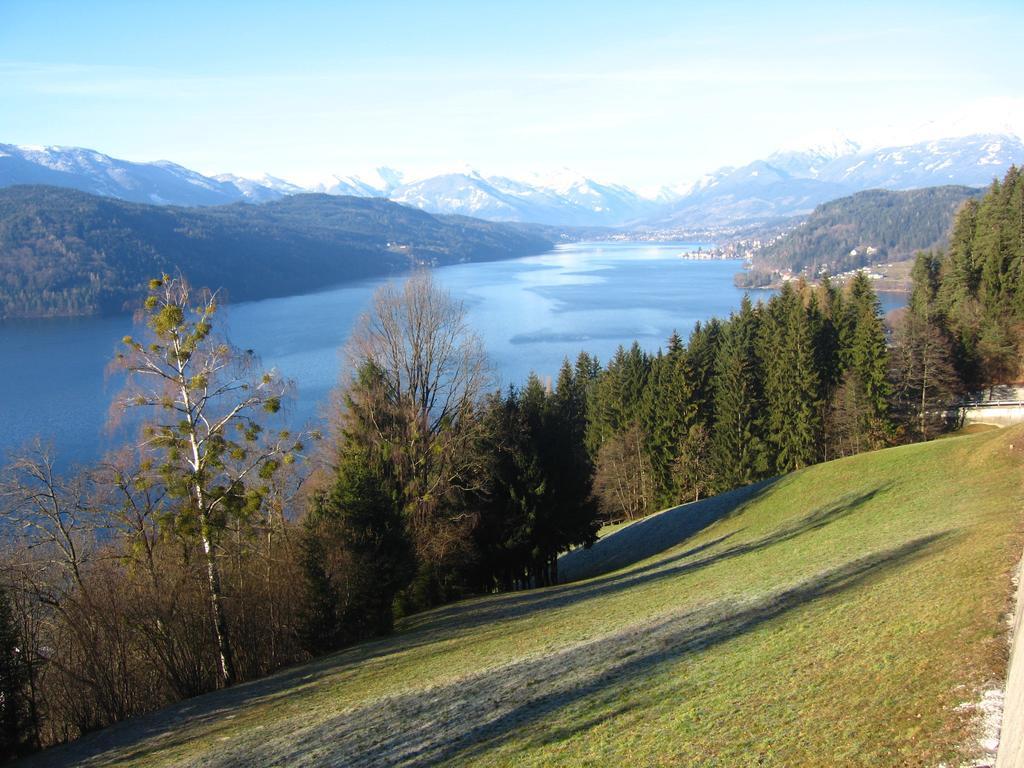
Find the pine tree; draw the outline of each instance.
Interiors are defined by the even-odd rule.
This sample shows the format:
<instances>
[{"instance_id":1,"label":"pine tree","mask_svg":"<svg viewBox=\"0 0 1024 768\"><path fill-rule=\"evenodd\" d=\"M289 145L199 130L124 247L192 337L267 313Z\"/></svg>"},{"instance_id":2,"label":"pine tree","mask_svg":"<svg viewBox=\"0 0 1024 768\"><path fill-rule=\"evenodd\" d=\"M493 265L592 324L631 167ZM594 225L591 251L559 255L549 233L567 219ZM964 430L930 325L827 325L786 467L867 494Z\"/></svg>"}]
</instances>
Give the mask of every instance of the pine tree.
<instances>
[{"instance_id":1,"label":"pine tree","mask_svg":"<svg viewBox=\"0 0 1024 768\"><path fill-rule=\"evenodd\" d=\"M952 336L957 369L965 385L971 389L1013 379L1020 373L1020 328L1024 318L1024 178L1018 168L1011 167L1001 182L996 179L981 200L967 202L956 217L947 254L942 261L936 303L943 327Z\"/></svg>"},{"instance_id":2,"label":"pine tree","mask_svg":"<svg viewBox=\"0 0 1024 768\"><path fill-rule=\"evenodd\" d=\"M838 309L838 293L826 274L822 279L820 287L811 291L807 307L808 317L815 353L816 367L821 388L820 396L825 401L840 380L842 372L839 356L839 332L836 320Z\"/></svg>"},{"instance_id":3,"label":"pine tree","mask_svg":"<svg viewBox=\"0 0 1024 768\"><path fill-rule=\"evenodd\" d=\"M1007 254L1004 248L1004 224L1007 217L1004 203L1007 187L994 180L991 188L979 207L974 243L975 258L980 266L980 279L978 287L978 296L988 315L999 314L1005 309L1007 289Z\"/></svg>"},{"instance_id":4,"label":"pine tree","mask_svg":"<svg viewBox=\"0 0 1024 768\"><path fill-rule=\"evenodd\" d=\"M785 319L784 356L789 368L786 402L791 417L782 421L783 429L777 443L776 470L782 472L807 466L817 460L821 438L820 384L815 357L814 340L808 314L798 299L788 307Z\"/></svg>"},{"instance_id":5,"label":"pine tree","mask_svg":"<svg viewBox=\"0 0 1024 768\"><path fill-rule=\"evenodd\" d=\"M980 271L974 255L974 239L978 221L979 202L973 198L965 202L954 221L947 256L943 261L940 291L940 301L947 312L957 314L962 304L976 294L980 280Z\"/></svg>"},{"instance_id":6,"label":"pine tree","mask_svg":"<svg viewBox=\"0 0 1024 768\"><path fill-rule=\"evenodd\" d=\"M586 381L581 381L578 374L571 376L567 364L563 369L553 396L548 399L544 434L541 439L546 447L546 467L551 479L553 503L560 514L559 552L576 545L589 545L595 540L598 527L598 514L596 501L593 495L593 464L585 447L586 417ZM557 567L557 558L552 565Z\"/></svg>"},{"instance_id":7,"label":"pine tree","mask_svg":"<svg viewBox=\"0 0 1024 768\"><path fill-rule=\"evenodd\" d=\"M557 581L557 555L575 545L587 545L595 541L597 528L596 506L592 493L592 469L582 441L584 418L580 409L582 393L571 368L566 363L560 373L558 390L550 394L532 373L521 392L511 388L506 396L496 395L488 399L482 416L486 425L481 451L487 474L486 490L481 499L481 518L474 535L481 557L475 580L484 591L551 584Z\"/></svg>"},{"instance_id":8,"label":"pine tree","mask_svg":"<svg viewBox=\"0 0 1024 768\"><path fill-rule=\"evenodd\" d=\"M554 405L569 433L569 438L582 449L584 448L587 420L587 392L590 382L589 374L586 372L589 366L585 363L574 368L566 357L561 366L554 393Z\"/></svg>"}]
</instances>

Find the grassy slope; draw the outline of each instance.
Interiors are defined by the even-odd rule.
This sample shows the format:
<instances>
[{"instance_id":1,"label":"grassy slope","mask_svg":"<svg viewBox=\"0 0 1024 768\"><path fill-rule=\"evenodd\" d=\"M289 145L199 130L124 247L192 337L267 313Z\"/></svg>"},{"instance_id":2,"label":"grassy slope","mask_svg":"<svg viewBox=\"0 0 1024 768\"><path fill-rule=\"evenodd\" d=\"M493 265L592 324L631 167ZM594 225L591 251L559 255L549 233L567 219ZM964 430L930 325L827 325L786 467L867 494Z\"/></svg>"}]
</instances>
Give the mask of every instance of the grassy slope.
<instances>
[{"instance_id":1,"label":"grassy slope","mask_svg":"<svg viewBox=\"0 0 1024 768\"><path fill-rule=\"evenodd\" d=\"M193 700L171 710L94 735L39 762L156 765L333 764L628 765L931 765L960 757L955 746L971 741L969 713L956 709L1003 672L1010 571L1020 552L1024 430L1013 429L893 449L821 465L787 476L677 547L613 573L545 590L468 601L415 617L396 635L228 692Z\"/></svg>"}]
</instances>

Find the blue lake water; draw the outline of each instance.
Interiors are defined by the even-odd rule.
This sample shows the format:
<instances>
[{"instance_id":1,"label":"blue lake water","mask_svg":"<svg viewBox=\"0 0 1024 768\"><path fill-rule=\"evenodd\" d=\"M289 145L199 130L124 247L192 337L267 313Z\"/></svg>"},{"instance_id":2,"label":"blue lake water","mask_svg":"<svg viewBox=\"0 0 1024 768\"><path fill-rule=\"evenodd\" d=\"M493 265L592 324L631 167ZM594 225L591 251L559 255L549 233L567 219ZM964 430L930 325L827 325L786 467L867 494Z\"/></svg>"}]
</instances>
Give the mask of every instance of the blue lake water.
<instances>
[{"instance_id":1,"label":"blue lake water","mask_svg":"<svg viewBox=\"0 0 1024 768\"><path fill-rule=\"evenodd\" d=\"M733 286L732 276L741 267L737 261L698 261L679 258L687 244L586 243L562 246L547 254L513 260L452 266L435 270L436 280L466 306L470 323L483 339L495 370L495 385L522 382L531 371L555 378L562 359L586 350L606 361L620 344L629 345L634 339L653 352L676 330L685 338L696 321L726 315L738 306L743 292ZM63 463L91 461L128 438L105 430L110 402L121 382L104 374L122 336L134 332L130 316L66 320L11 321L0 324L0 360L5 361L5 374L0 377L0 453L20 448L37 436L53 443ZM347 284L313 294L237 304L223 311L222 327L237 346L255 349L264 363L297 383L296 397L289 407L289 418L297 423L316 418L341 372L340 350L358 316L367 309L374 291L385 280L377 279ZM882 296L885 311L903 304L902 295ZM765 292L751 292L755 299Z\"/></svg>"}]
</instances>

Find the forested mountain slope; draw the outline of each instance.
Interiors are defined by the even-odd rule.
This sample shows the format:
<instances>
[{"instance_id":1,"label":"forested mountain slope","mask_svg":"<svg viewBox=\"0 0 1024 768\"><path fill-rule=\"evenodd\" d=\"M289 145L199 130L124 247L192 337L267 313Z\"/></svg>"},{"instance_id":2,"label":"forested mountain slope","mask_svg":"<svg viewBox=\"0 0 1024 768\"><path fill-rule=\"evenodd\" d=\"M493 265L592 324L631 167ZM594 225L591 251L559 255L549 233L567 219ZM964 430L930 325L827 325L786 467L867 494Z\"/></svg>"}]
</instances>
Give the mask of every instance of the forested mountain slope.
<instances>
[{"instance_id":1,"label":"forested mountain slope","mask_svg":"<svg viewBox=\"0 0 1024 768\"><path fill-rule=\"evenodd\" d=\"M0 189L0 317L76 316L118 312L136 304L149 278L179 270L194 284L223 289L229 298L236 301L292 294L321 288L344 280L386 274L420 263L441 264L499 259L542 252L551 247L550 233L542 228L494 223L463 217L439 217L385 200L323 195L296 195L258 206L242 204L197 208L143 205L56 187L23 186Z\"/></svg>"},{"instance_id":2,"label":"forested mountain slope","mask_svg":"<svg viewBox=\"0 0 1024 768\"><path fill-rule=\"evenodd\" d=\"M822 267L834 274L875 263L891 262L912 257L916 251L942 247L946 244L955 213L966 200L981 194L981 190L960 186L944 186L907 191L869 190L819 205L800 225L755 255L755 265L762 268L818 271Z\"/></svg>"},{"instance_id":3,"label":"forested mountain slope","mask_svg":"<svg viewBox=\"0 0 1024 768\"><path fill-rule=\"evenodd\" d=\"M408 618L393 637L363 644L263 680L191 700L146 717L128 721L27 761L28 766L429 765L832 765L964 764L976 757L976 704L991 681L1005 674L1005 616L1012 569L1020 556L1023 434L1013 429L884 450L809 467L768 483L705 522L707 526L655 556L577 583L468 600Z\"/></svg>"}]
</instances>

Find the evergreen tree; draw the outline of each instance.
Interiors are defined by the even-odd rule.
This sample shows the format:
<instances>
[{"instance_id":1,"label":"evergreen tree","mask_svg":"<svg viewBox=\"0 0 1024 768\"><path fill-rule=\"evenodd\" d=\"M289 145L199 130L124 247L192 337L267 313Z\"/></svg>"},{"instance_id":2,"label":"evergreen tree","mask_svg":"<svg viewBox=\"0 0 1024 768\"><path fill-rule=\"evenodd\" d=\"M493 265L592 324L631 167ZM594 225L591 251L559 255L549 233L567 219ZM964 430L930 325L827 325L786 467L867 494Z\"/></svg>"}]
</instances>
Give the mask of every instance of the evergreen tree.
<instances>
[{"instance_id":1,"label":"evergreen tree","mask_svg":"<svg viewBox=\"0 0 1024 768\"><path fill-rule=\"evenodd\" d=\"M710 428L714 419L714 384L715 366L722 329L722 324L718 319L713 318L702 326L698 321L691 334L685 351L686 369L690 377L696 421Z\"/></svg>"},{"instance_id":2,"label":"evergreen tree","mask_svg":"<svg viewBox=\"0 0 1024 768\"><path fill-rule=\"evenodd\" d=\"M810 322L799 295L788 283L769 304L761 330L762 358L764 365L764 385L767 421L767 442L771 449L770 468L778 474L805 466L816 461L820 436L819 381Z\"/></svg>"},{"instance_id":3,"label":"evergreen tree","mask_svg":"<svg viewBox=\"0 0 1024 768\"><path fill-rule=\"evenodd\" d=\"M825 401L838 383L842 373L839 351L839 332L836 320L839 299L838 294L829 277L825 274L818 289L811 289L807 304L808 319L814 350L816 368L820 385L820 397Z\"/></svg>"},{"instance_id":4,"label":"evergreen tree","mask_svg":"<svg viewBox=\"0 0 1024 768\"><path fill-rule=\"evenodd\" d=\"M1018 168L1012 166L1001 181L995 180L981 201L969 201L957 215L951 235L949 248L940 268L940 283L936 292L936 304L943 328L951 335L958 372L966 386L972 389L1014 379L1020 374L1020 328L1024 320L1024 178Z\"/></svg>"},{"instance_id":5,"label":"evergreen tree","mask_svg":"<svg viewBox=\"0 0 1024 768\"><path fill-rule=\"evenodd\" d=\"M527 510L529 548L525 565L533 585L542 586L551 582L551 557L559 548L559 512L553 498L555 481L551 468L550 446L544 443L552 436L549 432L548 395L538 377L531 373L522 392L520 404L526 431L524 455L530 460L530 471L523 474L532 481L528 486L530 504Z\"/></svg>"},{"instance_id":6,"label":"evergreen tree","mask_svg":"<svg viewBox=\"0 0 1024 768\"><path fill-rule=\"evenodd\" d=\"M566 357L561 366L554 393L554 405L568 432L573 444L584 450L587 420L587 391L591 380L588 363L578 364L575 370Z\"/></svg>"},{"instance_id":7,"label":"evergreen tree","mask_svg":"<svg viewBox=\"0 0 1024 768\"><path fill-rule=\"evenodd\" d=\"M533 584L541 586L557 582L557 555L573 546L590 544L596 539L597 523L596 505L591 494L591 470L589 460L579 443L573 443L573 437L579 428L579 415L570 406L564 411L559 405L571 401L567 394L547 393L536 376L531 376L523 390L522 405L529 434L531 453L536 456L542 481L538 488L537 510L532 522L530 562L529 567Z\"/></svg>"},{"instance_id":8,"label":"evergreen tree","mask_svg":"<svg viewBox=\"0 0 1024 768\"><path fill-rule=\"evenodd\" d=\"M884 420L888 405L890 390L888 379L888 356L885 332L881 316L880 304L867 276L863 273L857 273L851 284L847 310L852 320L852 333L849 352L850 367L856 371L862 382L873 419Z\"/></svg>"},{"instance_id":9,"label":"evergreen tree","mask_svg":"<svg viewBox=\"0 0 1024 768\"><path fill-rule=\"evenodd\" d=\"M974 254L974 240L980 204L976 199L970 199L964 203L954 222L947 254L941 265L940 301L946 311L956 314L962 304L976 294L980 280L980 272Z\"/></svg>"},{"instance_id":10,"label":"evergreen tree","mask_svg":"<svg viewBox=\"0 0 1024 768\"><path fill-rule=\"evenodd\" d=\"M388 448L377 439L376 426L370 421L388 413L379 403L383 392L383 379L378 368L366 362L353 385L346 393L338 460L330 487L315 495L305 528L305 564L309 594L304 633L308 647L314 650L331 650L358 639L389 633L393 625L393 607L396 595L408 586L415 571L414 552L402 514L399 487L387 456Z\"/></svg>"},{"instance_id":11,"label":"evergreen tree","mask_svg":"<svg viewBox=\"0 0 1024 768\"><path fill-rule=\"evenodd\" d=\"M748 484L766 475L766 464L764 459L762 429L763 406L762 387L756 349L759 319L748 298L744 296L739 313L733 315L723 328L715 366L714 393L715 414L712 452L719 489L725 490Z\"/></svg>"},{"instance_id":12,"label":"evergreen tree","mask_svg":"<svg viewBox=\"0 0 1024 768\"><path fill-rule=\"evenodd\" d=\"M641 349L638 343L634 342L628 351L620 346L604 371L600 373L590 389L590 396L587 407L589 417L587 443L590 454L594 457L604 442L625 429L639 418L640 405L650 368L650 359Z\"/></svg>"},{"instance_id":13,"label":"evergreen tree","mask_svg":"<svg viewBox=\"0 0 1024 768\"><path fill-rule=\"evenodd\" d=\"M586 351L581 351L575 362L574 369L574 379L585 395L601 373L601 366L599 360L594 356L589 355Z\"/></svg>"},{"instance_id":14,"label":"evergreen tree","mask_svg":"<svg viewBox=\"0 0 1024 768\"><path fill-rule=\"evenodd\" d=\"M1006 244L1010 216L1007 204L1016 172L1016 168L1010 168L1004 183L994 180L978 211L973 247L976 262L980 268L980 279L978 287L978 297L988 317L1004 314L1008 308L1012 282L1009 278L1009 264L1011 260Z\"/></svg>"},{"instance_id":15,"label":"evergreen tree","mask_svg":"<svg viewBox=\"0 0 1024 768\"><path fill-rule=\"evenodd\" d=\"M586 419L586 382L573 375L570 380L568 366L564 366L554 393L547 403L544 433L541 437L544 447L545 465L551 479L552 502L559 513L558 551L564 551L572 546L589 545L595 541L598 527L597 505L593 493L593 465L585 445Z\"/></svg>"},{"instance_id":16,"label":"evergreen tree","mask_svg":"<svg viewBox=\"0 0 1024 768\"><path fill-rule=\"evenodd\" d=\"M565 365L560 376L558 390L549 394L533 373L521 392L511 388L506 396L494 395L486 403L483 418L486 425L481 452L487 468L486 490L482 498L481 518L475 534L481 561L474 580L484 590L546 585L557 581L557 555L575 545L588 545L596 539L597 522L596 505L591 492L592 470L582 440L584 425L580 407L580 396L572 369Z\"/></svg>"},{"instance_id":17,"label":"evergreen tree","mask_svg":"<svg viewBox=\"0 0 1024 768\"><path fill-rule=\"evenodd\" d=\"M923 320L930 321L936 318L939 312L938 307L938 298L941 282L941 259L939 255L931 252L921 252L916 255L914 265L911 272L912 290L908 306L908 311Z\"/></svg>"},{"instance_id":18,"label":"evergreen tree","mask_svg":"<svg viewBox=\"0 0 1024 768\"><path fill-rule=\"evenodd\" d=\"M678 335L669 340L669 354L659 354L651 363L650 372L641 407L641 422L653 475L653 490L656 506L667 506L675 501L677 491L673 467L679 455L680 448L696 418L696 405L686 367L686 356Z\"/></svg>"},{"instance_id":19,"label":"evergreen tree","mask_svg":"<svg viewBox=\"0 0 1024 768\"><path fill-rule=\"evenodd\" d=\"M539 460L534 450L520 395L513 387L503 397L499 392L488 398L483 408L482 419L485 425L481 439L480 453L485 466L486 482L480 505L480 518L474 530L474 538L478 555L473 585L478 591L510 590L528 585L532 524L545 488Z\"/></svg>"}]
</instances>

